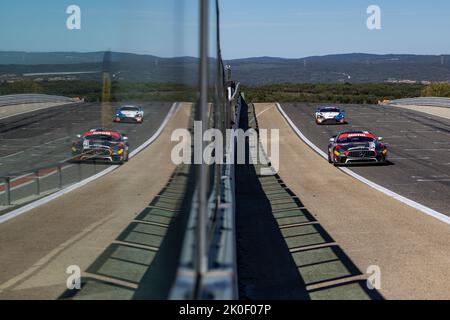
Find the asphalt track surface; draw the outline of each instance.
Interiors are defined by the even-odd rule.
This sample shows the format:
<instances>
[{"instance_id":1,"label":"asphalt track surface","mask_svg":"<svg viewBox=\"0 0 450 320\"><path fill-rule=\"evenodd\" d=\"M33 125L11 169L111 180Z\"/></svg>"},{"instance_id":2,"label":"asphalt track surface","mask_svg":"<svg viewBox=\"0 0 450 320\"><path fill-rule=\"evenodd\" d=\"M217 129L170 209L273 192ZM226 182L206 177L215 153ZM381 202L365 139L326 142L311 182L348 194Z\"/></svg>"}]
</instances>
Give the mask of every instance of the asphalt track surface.
<instances>
[{"instance_id":1,"label":"asphalt track surface","mask_svg":"<svg viewBox=\"0 0 450 320\"><path fill-rule=\"evenodd\" d=\"M94 103L85 103L83 104L72 104L24 114L7 118L0 121L0 176L16 176L34 169L53 165L71 157L71 144L77 134L81 134L93 128L101 127L101 105ZM170 108L170 103L143 103L138 105L144 107L145 115L143 124L125 123L116 124L111 121L112 128L128 135L131 151L145 141L157 130ZM113 104L112 108L113 112L120 104Z\"/></svg>"},{"instance_id":2,"label":"asphalt track surface","mask_svg":"<svg viewBox=\"0 0 450 320\"><path fill-rule=\"evenodd\" d=\"M350 130L368 130L378 136L382 136L390 151L389 158L390 162L386 165L353 165L348 167L354 172L386 188L444 214L450 217L450 120L414 111L386 106L370 105L350 105L340 106L346 111L347 125L316 125L314 118L314 112L317 108L316 104L292 103L282 105L284 110L305 136L326 153L330 137L340 132ZM336 186L336 192L339 192L339 186Z\"/></svg>"}]
</instances>

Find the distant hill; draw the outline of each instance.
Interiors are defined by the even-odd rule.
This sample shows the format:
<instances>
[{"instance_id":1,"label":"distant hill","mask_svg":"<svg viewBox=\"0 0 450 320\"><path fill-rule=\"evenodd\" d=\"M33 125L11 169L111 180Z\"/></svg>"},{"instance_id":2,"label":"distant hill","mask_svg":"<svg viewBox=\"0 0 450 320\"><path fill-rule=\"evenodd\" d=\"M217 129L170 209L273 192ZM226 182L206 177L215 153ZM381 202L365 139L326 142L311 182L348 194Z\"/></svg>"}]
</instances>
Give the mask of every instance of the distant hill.
<instances>
[{"instance_id":1,"label":"distant hill","mask_svg":"<svg viewBox=\"0 0 450 320\"><path fill-rule=\"evenodd\" d=\"M57 64L69 64L92 63L98 63L102 62L104 54L103 52L80 53L74 52L28 52L6 51L0 51L0 64L25 65L37 65L44 64L42 65Z\"/></svg>"},{"instance_id":2,"label":"distant hill","mask_svg":"<svg viewBox=\"0 0 450 320\"><path fill-rule=\"evenodd\" d=\"M362 83L369 83L408 81L450 81L450 55L439 56L435 55L379 55L354 53L356 54L346 54L308 57L299 59L293 59L262 57L257 58L239 59L227 61L233 68L234 77L250 85L263 85L281 83L337 83L341 82Z\"/></svg>"},{"instance_id":3,"label":"distant hill","mask_svg":"<svg viewBox=\"0 0 450 320\"><path fill-rule=\"evenodd\" d=\"M281 83L340 83L344 82L359 83L371 83L407 81L450 81L450 55L399 55L395 54L381 55L358 53L308 57L299 59L291 59L271 57L259 57L229 60L225 63L232 65L233 77L248 85L263 85ZM98 79L104 67L104 57L108 56L108 67L117 79L127 81L158 82L181 82L192 84L197 82L196 73L198 66L198 59L191 57L163 58L155 56L113 52L108 55L103 52L80 53L74 52L50 52L46 53L32 52L0 52L0 80L9 77L20 77L25 74L34 73L83 72L98 72L77 76L81 79Z\"/></svg>"},{"instance_id":4,"label":"distant hill","mask_svg":"<svg viewBox=\"0 0 450 320\"><path fill-rule=\"evenodd\" d=\"M115 80L135 82L181 82L189 84L197 84L197 79L198 59L191 57L164 58L148 55L114 52L93 52L87 53L65 52L34 53L20 52L0 52L0 81L7 76L14 79L22 77L44 78L61 77L58 73L84 73L75 75L65 75L66 79L74 77L78 80L99 80L103 70L108 70Z\"/></svg>"}]
</instances>

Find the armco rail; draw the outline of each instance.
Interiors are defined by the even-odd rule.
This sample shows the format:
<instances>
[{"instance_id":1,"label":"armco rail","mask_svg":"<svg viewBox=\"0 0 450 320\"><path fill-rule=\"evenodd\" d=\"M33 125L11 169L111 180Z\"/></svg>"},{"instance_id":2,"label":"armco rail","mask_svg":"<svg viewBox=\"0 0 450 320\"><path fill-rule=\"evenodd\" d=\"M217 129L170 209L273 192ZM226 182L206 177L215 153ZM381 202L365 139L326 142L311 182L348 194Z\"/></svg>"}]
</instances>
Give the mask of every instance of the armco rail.
<instances>
[{"instance_id":1,"label":"armco rail","mask_svg":"<svg viewBox=\"0 0 450 320\"><path fill-rule=\"evenodd\" d=\"M420 97L416 98L410 98L394 100L391 101L387 104L394 105L407 105L428 106L443 107L450 108L450 98L432 97Z\"/></svg>"},{"instance_id":2,"label":"armco rail","mask_svg":"<svg viewBox=\"0 0 450 320\"><path fill-rule=\"evenodd\" d=\"M17 95L6 95L0 96L0 107L14 105L23 104L40 103L44 103L48 102L53 103L57 103L59 102L64 103L77 102L77 100L75 99L62 96L58 96L39 94L19 94Z\"/></svg>"},{"instance_id":3,"label":"armco rail","mask_svg":"<svg viewBox=\"0 0 450 320\"><path fill-rule=\"evenodd\" d=\"M220 194L217 198L218 190L214 189L209 198L209 210L208 214L210 219L208 233L210 237L208 243L208 270L200 279L196 279L195 264L196 236L198 204L197 197L197 191L194 195L188 225L183 243L180 261L175 282L169 298L173 300L192 299L198 299L233 300L238 298L236 255L235 214L235 166L231 164L222 165ZM235 114L239 114L241 103L241 97L238 84L232 97L231 107ZM229 144L226 157L234 160L235 142ZM216 209L215 202L218 197L221 201ZM235 129L240 118L236 118L233 128ZM197 291L201 294L197 297L193 294Z\"/></svg>"}]
</instances>

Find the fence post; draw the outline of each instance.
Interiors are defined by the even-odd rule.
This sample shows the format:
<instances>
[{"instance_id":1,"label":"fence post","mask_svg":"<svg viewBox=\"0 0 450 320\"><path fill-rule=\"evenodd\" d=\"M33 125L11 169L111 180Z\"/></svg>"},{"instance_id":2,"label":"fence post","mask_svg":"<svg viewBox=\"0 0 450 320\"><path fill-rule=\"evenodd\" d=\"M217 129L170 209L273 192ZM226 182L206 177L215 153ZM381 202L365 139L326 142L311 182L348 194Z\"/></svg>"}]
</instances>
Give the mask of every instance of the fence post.
<instances>
[{"instance_id":1,"label":"fence post","mask_svg":"<svg viewBox=\"0 0 450 320\"><path fill-rule=\"evenodd\" d=\"M208 201L207 197L208 191L208 166L201 158L201 164L197 164L198 194L198 205L196 233L196 259L195 268L197 283L194 294L197 298L201 298L201 285L204 276L208 270L207 245L207 221ZM208 30L209 4L208 0L200 0L200 64L199 68L200 78L200 96L195 113L195 121L199 121L202 125L202 137L208 126L208 118L207 114L208 108L208 74L209 70L208 61ZM201 152L202 156L206 145L203 141Z\"/></svg>"},{"instance_id":2,"label":"fence post","mask_svg":"<svg viewBox=\"0 0 450 320\"><path fill-rule=\"evenodd\" d=\"M58 183L59 189L62 189L63 185L62 172L62 166L60 163L57 167L58 175Z\"/></svg>"},{"instance_id":3,"label":"fence post","mask_svg":"<svg viewBox=\"0 0 450 320\"><path fill-rule=\"evenodd\" d=\"M40 182L39 171L38 169L35 173L35 177L34 178L36 181L36 195L40 195Z\"/></svg>"},{"instance_id":4,"label":"fence post","mask_svg":"<svg viewBox=\"0 0 450 320\"><path fill-rule=\"evenodd\" d=\"M5 180L5 186L6 204L7 206L11 205L11 194L10 177L6 177Z\"/></svg>"}]
</instances>

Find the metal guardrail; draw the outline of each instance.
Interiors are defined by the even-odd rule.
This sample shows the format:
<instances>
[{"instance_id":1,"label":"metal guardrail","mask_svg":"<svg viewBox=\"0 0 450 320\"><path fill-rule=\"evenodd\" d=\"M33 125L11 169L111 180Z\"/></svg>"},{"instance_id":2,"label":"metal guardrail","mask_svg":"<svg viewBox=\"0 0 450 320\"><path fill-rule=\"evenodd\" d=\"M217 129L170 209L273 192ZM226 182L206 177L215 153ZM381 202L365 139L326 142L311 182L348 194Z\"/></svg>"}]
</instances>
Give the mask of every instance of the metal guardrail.
<instances>
[{"instance_id":1,"label":"metal guardrail","mask_svg":"<svg viewBox=\"0 0 450 320\"><path fill-rule=\"evenodd\" d=\"M417 98L408 98L389 101L389 104L394 105L411 105L428 106L445 107L450 108L450 98L434 97L419 97Z\"/></svg>"},{"instance_id":2,"label":"metal guardrail","mask_svg":"<svg viewBox=\"0 0 450 320\"><path fill-rule=\"evenodd\" d=\"M15 95L6 95L0 96L0 107L14 105L22 104L39 103L66 103L77 102L78 100L72 98L61 96L48 95L42 94L19 94Z\"/></svg>"},{"instance_id":3,"label":"metal guardrail","mask_svg":"<svg viewBox=\"0 0 450 320\"><path fill-rule=\"evenodd\" d=\"M20 172L12 173L7 176L0 176L0 206L14 208L25 203L36 200L41 197L63 189L96 174L110 166L110 164L94 161L86 163L78 162L72 162L70 158L51 165L38 167L28 170Z\"/></svg>"},{"instance_id":4,"label":"metal guardrail","mask_svg":"<svg viewBox=\"0 0 450 320\"><path fill-rule=\"evenodd\" d=\"M208 199L208 218L206 232L208 236L206 240L206 255L208 263L207 269L199 278L196 269L196 252L199 248L197 235L199 226L198 221L199 210L198 189L194 195L187 229L185 234L177 276L170 296L172 300L193 299L207 299L232 300L238 298L237 279L235 225L235 164L225 164L221 166L220 187L213 189ZM234 124L232 128L237 129L239 125L239 118L234 116L240 114L241 98L238 85L228 106L231 111L229 115ZM225 158L233 159L236 146L236 138L232 138L225 152Z\"/></svg>"},{"instance_id":5,"label":"metal guardrail","mask_svg":"<svg viewBox=\"0 0 450 320\"><path fill-rule=\"evenodd\" d=\"M196 184L187 229L185 233L181 256L176 277L169 299L237 299L237 281L234 213L235 215L234 165L227 161L222 161L209 164L202 160L201 164L196 164ZM240 85L232 82L229 68L227 73L221 56L220 43L220 17L218 0L200 0L200 97L195 107L195 122L201 122L202 130L214 129L222 134L223 140L227 140L222 147L225 152L224 159L234 159L236 140L233 135L229 136L227 130L235 128L239 121L237 110L240 110L241 97L240 92ZM213 59L209 56L210 38L216 43L216 50L213 54L215 64L209 63ZM202 155L207 143L202 141ZM210 22L214 21L213 28L209 29Z\"/></svg>"}]
</instances>

